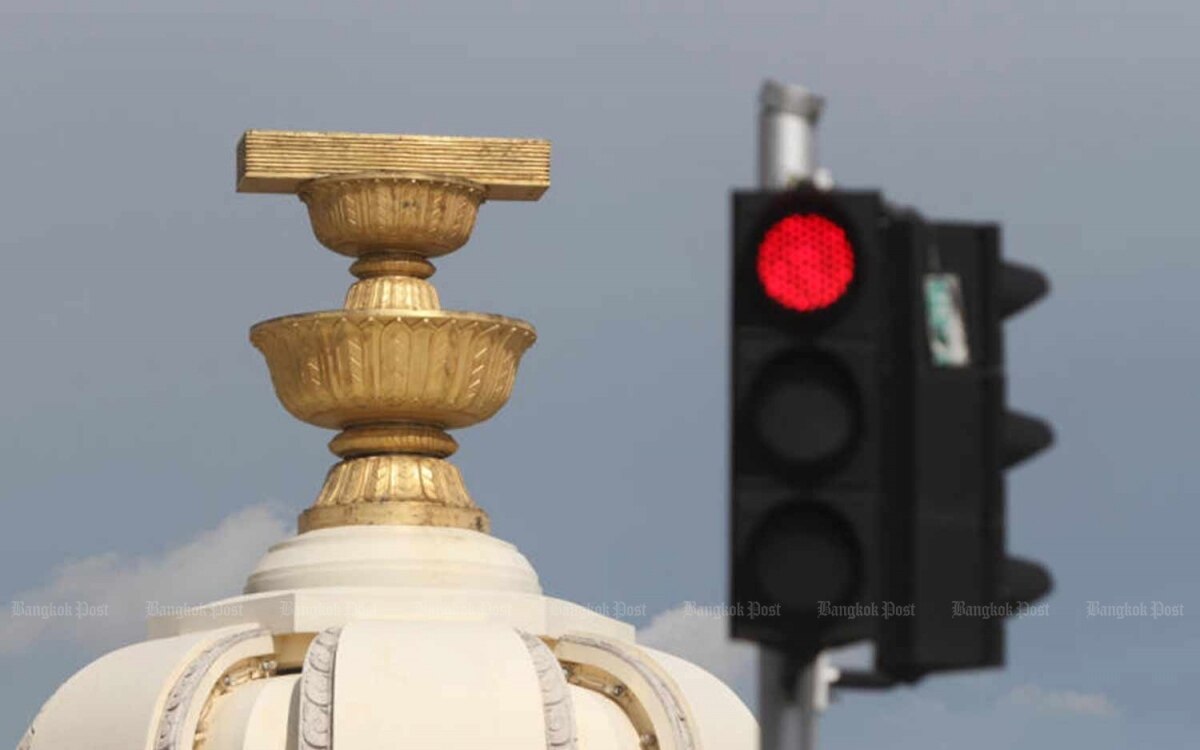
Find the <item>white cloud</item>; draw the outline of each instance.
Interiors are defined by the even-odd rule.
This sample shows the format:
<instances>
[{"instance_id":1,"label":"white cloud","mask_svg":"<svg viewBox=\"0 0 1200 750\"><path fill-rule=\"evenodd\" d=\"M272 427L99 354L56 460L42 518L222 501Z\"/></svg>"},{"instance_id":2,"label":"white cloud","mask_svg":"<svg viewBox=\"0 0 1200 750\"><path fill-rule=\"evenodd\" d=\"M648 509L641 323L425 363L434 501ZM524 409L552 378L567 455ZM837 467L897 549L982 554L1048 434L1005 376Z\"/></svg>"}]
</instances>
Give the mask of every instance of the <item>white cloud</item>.
<instances>
[{"instance_id":1,"label":"white cloud","mask_svg":"<svg viewBox=\"0 0 1200 750\"><path fill-rule=\"evenodd\" d=\"M1035 685L1027 684L1014 688L1006 697L1006 701L1021 706L1029 706L1042 713L1062 715L1078 715L1102 717L1115 716L1118 712L1116 706L1107 696L1101 693L1084 693L1066 690L1058 691L1044 689Z\"/></svg>"},{"instance_id":2,"label":"white cloud","mask_svg":"<svg viewBox=\"0 0 1200 750\"><path fill-rule=\"evenodd\" d=\"M757 647L747 642L730 640L728 619L708 608L686 603L655 616L647 626L638 632L638 643L679 656L700 666L716 676L732 688L749 704L756 695Z\"/></svg>"},{"instance_id":3,"label":"white cloud","mask_svg":"<svg viewBox=\"0 0 1200 750\"><path fill-rule=\"evenodd\" d=\"M109 553L69 562L56 569L46 584L14 596L6 612L0 613L0 656L20 652L41 641L65 641L100 650L144 638L148 604L194 606L240 593L247 575L269 546L289 534L290 525L271 504L260 504L238 511L182 545L158 555L130 557Z\"/></svg>"},{"instance_id":4,"label":"white cloud","mask_svg":"<svg viewBox=\"0 0 1200 750\"><path fill-rule=\"evenodd\" d=\"M705 606L689 602L656 615L646 627L639 630L638 642L653 648L671 653L686 659L709 671L735 690L748 705L755 706L757 702L757 682L758 646L747 642L732 640L729 636L729 623L720 606ZM856 645L829 652L831 662L836 666L860 669L870 668L873 651L869 645Z\"/></svg>"},{"instance_id":5,"label":"white cloud","mask_svg":"<svg viewBox=\"0 0 1200 750\"><path fill-rule=\"evenodd\" d=\"M1006 693L985 691L974 700L963 700L962 682L971 676L958 674L943 681L933 678L915 686L886 691L844 691L823 719L834 736L849 746L887 745L898 748L973 746L981 748L1006 747L1026 743L1040 716L1045 722L1061 716L1080 717L1090 729L1078 724L1075 732L1104 732L1105 725L1086 720L1116 716L1119 710L1105 694L1046 689L1028 683ZM752 707L756 705L757 647L728 638L728 621L718 610L685 604L656 615L638 634L639 643L680 656L710 671L734 689ZM867 645L857 645L829 652L832 664L846 668L867 669L873 662L873 649ZM978 679L987 679L986 673L979 673Z\"/></svg>"}]
</instances>

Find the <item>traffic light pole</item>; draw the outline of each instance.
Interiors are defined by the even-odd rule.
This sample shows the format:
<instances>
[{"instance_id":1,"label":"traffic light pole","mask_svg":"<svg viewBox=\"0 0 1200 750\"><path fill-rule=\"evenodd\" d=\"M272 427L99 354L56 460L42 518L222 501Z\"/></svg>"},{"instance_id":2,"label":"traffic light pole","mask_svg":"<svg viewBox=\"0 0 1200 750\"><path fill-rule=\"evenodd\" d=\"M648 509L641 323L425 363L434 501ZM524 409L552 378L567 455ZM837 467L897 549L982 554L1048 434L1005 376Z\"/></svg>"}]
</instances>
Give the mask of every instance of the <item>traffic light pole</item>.
<instances>
[{"instance_id":1,"label":"traffic light pole","mask_svg":"<svg viewBox=\"0 0 1200 750\"><path fill-rule=\"evenodd\" d=\"M811 182L821 187L828 187L828 173L817 167L816 146L816 128L824 103L823 99L802 87L783 84L768 79L760 91L759 132L759 184L764 189L785 189L802 182Z\"/></svg>"},{"instance_id":2,"label":"traffic light pole","mask_svg":"<svg viewBox=\"0 0 1200 750\"><path fill-rule=\"evenodd\" d=\"M759 658L759 711L763 750L816 750L818 716L828 704L829 685L837 676L821 654L809 663L797 665L787 653L762 646ZM786 189L806 181L827 188L830 182L828 173L818 168L816 162L816 127L824 103L823 99L803 88L767 80L760 91L758 162L760 187L767 189Z\"/></svg>"},{"instance_id":3,"label":"traffic light pole","mask_svg":"<svg viewBox=\"0 0 1200 750\"><path fill-rule=\"evenodd\" d=\"M767 750L814 750L816 746L818 717L828 705L830 685L838 679L839 671L827 663L827 657L821 654L796 672L787 654L764 646L759 651L759 710L762 749Z\"/></svg>"}]
</instances>

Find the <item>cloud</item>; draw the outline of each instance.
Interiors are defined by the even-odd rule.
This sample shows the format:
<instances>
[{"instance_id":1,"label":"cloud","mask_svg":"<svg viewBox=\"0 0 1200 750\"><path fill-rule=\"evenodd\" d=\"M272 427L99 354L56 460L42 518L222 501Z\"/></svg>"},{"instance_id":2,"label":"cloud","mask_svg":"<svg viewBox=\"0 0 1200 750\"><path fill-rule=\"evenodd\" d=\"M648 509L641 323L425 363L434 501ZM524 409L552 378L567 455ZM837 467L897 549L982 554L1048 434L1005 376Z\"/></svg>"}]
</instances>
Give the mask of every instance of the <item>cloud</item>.
<instances>
[{"instance_id":1,"label":"cloud","mask_svg":"<svg viewBox=\"0 0 1200 750\"><path fill-rule=\"evenodd\" d=\"M946 747L969 745L980 748L997 748L1026 743L1056 717L1078 717L1084 724L1073 723L1073 737L1109 731L1111 726L1096 720L1118 715L1116 705L1104 694L1048 689L1027 683L1008 692L987 690L971 699L963 688L970 676L959 675L887 691L836 691L837 701L821 721L832 737L845 746ZM702 607L687 603L656 615L638 634L639 643L678 655L710 671L736 691L752 709L757 703L757 646L728 638L728 621L719 607ZM867 669L873 664L873 648L862 644L827 652L833 665L844 668Z\"/></svg>"},{"instance_id":2,"label":"cloud","mask_svg":"<svg viewBox=\"0 0 1200 750\"><path fill-rule=\"evenodd\" d=\"M1084 693L1066 690L1061 691L1047 690L1035 685L1027 684L1014 688L1004 700L1015 705L1032 707L1039 712L1058 715L1077 715L1101 717L1115 716L1118 712L1113 702L1103 693Z\"/></svg>"},{"instance_id":3,"label":"cloud","mask_svg":"<svg viewBox=\"0 0 1200 750\"><path fill-rule=\"evenodd\" d=\"M752 708L757 702L758 646L744 641L735 641L729 638L729 623L723 607L699 605L686 601L683 605L667 610L653 617L647 626L639 630L638 642L653 648L674 654L694 663L712 673L732 688ZM869 645L856 645L828 652L831 661L835 666L864 669L871 665L873 650Z\"/></svg>"},{"instance_id":4,"label":"cloud","mask_svg":"<svg viewBox=\"0 0 1200 750\"><path fill-rule=\"evenodd\" d=\"M671 653L694 663L712 673L732 688L748 703L756 694L757 657L758 651L756 646L747 642L730 640L728 619L713 608L701 607L689 602L656 615L645 628L639 630L638 642L652 648Z\"/></svg>"},{"instance_id":5,"label":"cloud","mask_svg":"<svg viewBox=\"0 0 1200 750\"><path fill-rule=\"evenodd\" d=\"M180 546L157 555L129 557L111 553L68 562L57 568L46 584L14 596L6 612L0 613L0 656L19 653L43 641L69 642L95 649L106 649L144 638L149 603L179 606L195 606L239 593L250 570L270 545L288 535L290 524L272 504L259 504L239 510Z\"/></svg>"}]
</instances>

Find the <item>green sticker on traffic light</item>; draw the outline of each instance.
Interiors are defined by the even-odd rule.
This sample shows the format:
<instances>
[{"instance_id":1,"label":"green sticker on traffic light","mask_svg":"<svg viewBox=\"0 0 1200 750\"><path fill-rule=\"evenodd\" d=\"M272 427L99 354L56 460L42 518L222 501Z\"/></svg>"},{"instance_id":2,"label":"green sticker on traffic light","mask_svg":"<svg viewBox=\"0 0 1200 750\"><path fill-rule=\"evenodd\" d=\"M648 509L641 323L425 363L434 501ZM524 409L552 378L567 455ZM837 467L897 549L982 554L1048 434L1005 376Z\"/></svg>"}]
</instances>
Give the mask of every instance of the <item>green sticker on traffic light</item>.
<instances>
[{"instance_id":1,"label":"green sticker on traffic light","mask_svg":"<svg viewBox=\"0 0 1200 750\"><path fill-rule=\"evenodd\" d=\"M944 367L964 367L970 365L970 351L966 327L960 279L956 274L944 273L934 273L925 275L924 291L927 326L927 335L931 359L934 365Z\"/></svg>"}]
</instances>

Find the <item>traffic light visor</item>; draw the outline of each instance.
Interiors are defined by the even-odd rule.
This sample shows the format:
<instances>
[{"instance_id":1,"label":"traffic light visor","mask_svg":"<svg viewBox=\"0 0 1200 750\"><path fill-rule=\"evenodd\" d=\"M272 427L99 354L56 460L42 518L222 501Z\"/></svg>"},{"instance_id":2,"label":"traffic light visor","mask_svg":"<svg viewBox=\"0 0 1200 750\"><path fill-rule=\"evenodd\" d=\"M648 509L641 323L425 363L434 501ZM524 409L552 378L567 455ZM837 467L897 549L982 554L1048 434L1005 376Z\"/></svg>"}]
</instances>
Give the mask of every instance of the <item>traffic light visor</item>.
<instances>
[{"instance_id":1,"label":"traffic light visor","mask_svg":"<svg viewBox=\"0 0 1200 750\"><path fill-rule=\"evenodd\" d=\"M820 311L833 305L846 295L854 278L856 270L855 252L844 228L825 216L815 213L791 213L774 222L763 235L759 243L756 264L758 277L768 297L785 308L803 313Z\"/></svg>"}]
</instances>

